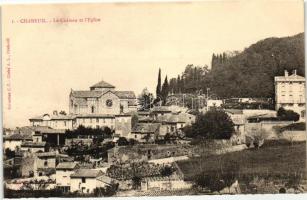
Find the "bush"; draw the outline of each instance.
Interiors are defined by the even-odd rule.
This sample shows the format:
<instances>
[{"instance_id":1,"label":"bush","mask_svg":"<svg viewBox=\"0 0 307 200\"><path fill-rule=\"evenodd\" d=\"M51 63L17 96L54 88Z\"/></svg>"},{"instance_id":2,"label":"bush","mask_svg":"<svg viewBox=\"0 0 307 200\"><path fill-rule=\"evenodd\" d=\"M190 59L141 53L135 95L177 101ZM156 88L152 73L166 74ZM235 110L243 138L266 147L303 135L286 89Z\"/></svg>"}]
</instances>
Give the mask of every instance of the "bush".
<instances>
[{"instance_id":1,"label":"bush","mask_svg":"<svg viewBox=\"0 0 307 200\"><path fill-rule=\"evenodd\" d=\"M194 138L199 137L200 137L204 139L230 139L232 135L234 132L234 125L232 121L228 115L225 112L221 110L214 109L209 111L204 114L201 114L197 116L196 121L191 127L186 127L184 130L186 136Z\"/></svg>"},{"instance_id":2,"label":"bush","mask_svg":"<svg viewBox=\"0 0 307 200\"><path fill-rule=\"evenodd\" d=\"M297 113L291 110L285 110L282 106L277 112L277 116L279 120L288 121L298 121L300 117L301 116Z\"/></svg>"},{"instance_id":3,"label":"bush","mask_svg":"<svg viewBox=\"0 0 307 200\"><path fill-rule=\"evenodd\" d=\"M15 151L13 151L8 148L6 148L5 151L5 155L6 155L8 159L16 157L15 156Z\"/></svg>"},{"instance_id":4,"label":"bush","mask_svg":"<svg viewBox=\"0 0 307 200\"><path fill-rule=\"evenodd\" d=\"M128 140L124 137L120 137L117 141L118 145L121 146L125 146L129 145L129 144Z\"/></svg>"}]
</instances>

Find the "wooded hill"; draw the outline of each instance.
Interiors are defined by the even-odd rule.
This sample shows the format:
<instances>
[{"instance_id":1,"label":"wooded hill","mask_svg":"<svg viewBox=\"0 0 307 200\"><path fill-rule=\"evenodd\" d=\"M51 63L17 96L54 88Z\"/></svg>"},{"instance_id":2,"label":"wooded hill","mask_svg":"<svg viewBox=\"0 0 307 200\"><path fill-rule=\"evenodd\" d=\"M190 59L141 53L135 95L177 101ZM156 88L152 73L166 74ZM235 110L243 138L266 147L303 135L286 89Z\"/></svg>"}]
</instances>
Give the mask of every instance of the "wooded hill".
<instances>
[{"instance_id":1,"label":"wooded hill","mask_svg":"<svg viewBox=\"0 0 307 200\"><path fill-rule=\"evenodd\" d=\"M212 59L211 68L209 71L207 66L198 66L188 65L182 75L175 78L170 79L169 92L178 93L178 92L187 93L192 93L199 92L201 89L205 94L206 88L210 88L211 92L216 94L219 98L240 97L274 97L274 77L284 75L284 70L288 70L290 75L294 69L297 69L297 74L305 76L304 63L304 32L291 37L277 38L268 38L253 44L240 53L236 52L230 55L229 53L213 54Z\"/></svg>"}]
</instances>

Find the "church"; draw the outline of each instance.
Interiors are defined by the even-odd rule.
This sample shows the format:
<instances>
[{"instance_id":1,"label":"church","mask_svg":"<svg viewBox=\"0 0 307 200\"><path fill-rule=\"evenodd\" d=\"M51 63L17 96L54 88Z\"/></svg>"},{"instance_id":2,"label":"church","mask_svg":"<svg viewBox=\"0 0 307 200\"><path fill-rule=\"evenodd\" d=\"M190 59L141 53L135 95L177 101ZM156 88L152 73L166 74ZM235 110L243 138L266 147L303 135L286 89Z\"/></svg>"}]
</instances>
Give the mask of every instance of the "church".
<instances>
[{"instance_id":1,"label":"church","mask_svg":"<svg viewBox=\"0 0 307 200\"><path fill-rule=\"evenodd\" d=\"M133 91L116 91L114 86L104 81L100 81L100 82L90 87L90 90L80 91L76 91L72 90L69 97L70 101L69 112L71 114L86 115L90 114L103 115L117 115L125 113L133 112L137 111L137 106L136 97Z\"/></svg>"},{"instance_id":2,"label":"church","mask_svg":"<svg viewBox=\"0 0 307 200\"><path fill-rule=\"evenodd\" d=\"M89 88L89 90L74 90L72 89L69 95L69 115L62 115L55 111L51 114L45 114L41 116L35 117L29 119L32 126L47 126L56 129L75 129L79 126L82 125L86 127L99 128L109 127L111 129L117 134L124 137L128 135L131 131L131 114L137 111L137 102L135 94L133 91L117 91L114 86L104 81L100 81Z\"/></svg>"}]
</instances>

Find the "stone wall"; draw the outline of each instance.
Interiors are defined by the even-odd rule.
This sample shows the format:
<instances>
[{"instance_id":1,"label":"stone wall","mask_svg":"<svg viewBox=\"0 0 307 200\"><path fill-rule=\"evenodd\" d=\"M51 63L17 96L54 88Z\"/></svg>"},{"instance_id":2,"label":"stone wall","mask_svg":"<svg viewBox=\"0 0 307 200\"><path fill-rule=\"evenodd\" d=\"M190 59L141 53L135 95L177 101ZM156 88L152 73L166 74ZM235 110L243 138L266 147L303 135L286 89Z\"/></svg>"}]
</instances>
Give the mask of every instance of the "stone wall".
<instances>
[{"instance_id":1,"label":"stone wall","mask_svg":"<svg viewBox=\"0 0 307 200\"><path fill-rule=\"evenodd\" d=\"M306 131L285 131L280 135L280 139L285 139L291 141L306 141Z\"/></svg>"},{"instance_id":2,"label":"stone wall","mask_svg":"<svg viewBox=\"0 0 307 200\"><path fill-rule=\"evenodd\" d=\"M171 157L178 156L192 156L193 152L193 150L192 146L188 145L162 145L149 144L145 145L125 146L117 147L113 147L115 148L109 150L108 153L108 162L111 164L131 162L135 162L146 161L154 159L158 159Z\"/></svg>"}]
</instances>

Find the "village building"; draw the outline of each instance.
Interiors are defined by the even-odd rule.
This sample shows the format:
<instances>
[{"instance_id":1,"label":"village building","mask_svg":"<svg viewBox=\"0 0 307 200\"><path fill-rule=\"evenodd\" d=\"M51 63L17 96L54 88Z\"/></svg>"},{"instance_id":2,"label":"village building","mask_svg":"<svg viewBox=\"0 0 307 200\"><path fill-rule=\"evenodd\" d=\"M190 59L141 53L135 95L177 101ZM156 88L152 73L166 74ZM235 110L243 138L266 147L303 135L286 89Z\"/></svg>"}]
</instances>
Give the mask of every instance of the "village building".
<instances>
[{"instance_id":1,"label":"village building","mask_svg":"<svg viewBox=\"0 0 307 200\"><path fill-rule=\"evenodd\" d=\"M156 139L159 133L159 129L160 125L159 123L138 123L133 127L129 138L136 140L139 142L146 142L153 143Z\"/></svg>"},{"instance_id":2,"label":"village building","mask_svg":"<svg viewBox=\"0 0 307 200\"><path fill-rule=\"evenodd\" d=\"M31 135L25 135L18 133L14 133L14 134L7 136L3 138L4 142L3 144L4 150L6 149L10 149L12 151L16 151L21 149L22 143L32 141L32 139Z\"/></svg>"},{"instance_id":3,"label":"village building","mask_svg":"<svg viewBox=\"0 0 307 200\"><path fill-rule=\"evenodd\" d=\"M71 186L70 190L71 192L88 193L93 193L96 188L103 188L112 184L112 179L108 177L104 175L103 176L103 172L99 170L89 169L78 169L76 172L70 175L71 182Z\"/></svg>"},{"instance_id":4,"label":"village building","mask_svg":"<svg viewBox=\"0 0 307 200\"><path fill-rule=\"evenodd\" d=\"M25 141L23 142L22 142L20 150L21 150L21 153L22 151L24 155L40 152L44 152L45 150L46 142L37 142L29 141Z\"/></svg>"},{"instance_id":5,"label":"village building","mask_svg":"<svg viewBox=\"0 0 307 200\"><path fill-rule=\"evenodd\" d=\"M131 113L136 112L137 110L137 104L136 97L133 91L119 91L115 90L115 87L108 83L102 81L90 87L90 90L79 91L71 90L69 97L69 114L67 115L60 114L55 110L52 115L46 114L29 119L32 126L47 126L53 128L51 129L60 130L75 129L82 125L86 127L97 128L101 128L108 127L116 133L126 138L131 131ZM55 136L60 137L60 133ZM53 131L54 134L57 131Z\"/></svg>"},{"instance_id":6,"label":"village building","mask_svg":"<svg viewBox=\"0 0 307 200\"><path fill-rule=\"evenodd\" d=\"M159 130L159 134L158 136L160 139L164 137L167 133L171 135L181 134L184 127L192 124L195 123L196 117L197 116L187 113L178 112L172 113L173 112L165 114L160 114L156 116L150 117L144 117L140 119L139 120L140 123L148 123L155 124L159 123L160 125Z\"/></svg>"},{"instance_id":7,"label":"village building","mask_svg":"<svg viewBox=\"0 0 307 200\"><path fill-rule=\"evenodd\" d=\"M32 126L41 126L50 127L54 129L73 129L74 125L73 123L74 123L75 116L71 115L66 115L60 114L56 111L52 111L54 112L52 114L48 114L48 113L38 116L30 118L29 121L30 121Z\"/></svg>"},{"instance_id":8,"label":"village building","mask_svg":"<svg viewBox=\"0 0 307 200\"><path fill-rule=\"evenodd\" d=\"M53 152L48 152L36 153L34 157L34 176L41 176L55 173L56 171L56 166L63 160L69 156L62 154L60 154L55 151L51 151Z\"/></svg>"},{"instance_id":9,"label":"village building","mask_svg":"<svg viewBox=\"0 0 307 200\"><path fill-rule=\"evenodd\" d=\"M284 76L276 76L275 79L275 99L276 105L275 107L277 111L280 107L282 107L288 110L292 110L300 115L300 120L304 122L306 113L305 108L306 110L305 103L305 77L304 77L297 75L296 70L293 71L295 72L291 75L286 71L285 70Z\"/></svg>"},{"instance_id":10,"label":"village building","mask_svg":"<svg viewBox=\"0 0 307 200\"><path fill-rule=\"evenodd\" d=\"M174 113L170 115L164 115L158 116L155 121L161 123L159 134L160 136L164 136L168 133L172 135L176 134L180 134L182 130L185 126L191 125L194 123L195 123L196 118L194 115L187 113Z\"/></svg>"},{"instance_id":11,"label":"village building","mask_svg":"<svg viewBox=\"0 0 307 200\"><path fill-rule=\"evenodd\" d=\"M79 167L77 163L71 162L60 162L56 167L56 182L57 188L58 188L64 192L68 192L70 191L71 181L70 177Z\"/></svg>"},{"instance_id":12,"label":"village building","mask_svg":"<svg viewBox=\"0 0 307 200\"><path fill-rule=\"evenodd\" d=\"M167 106L155 106L157 107L153 107L151 110L151 114L156 118L162 115L164 115L171 114L172 112L172 110Z\"/></svg>"}]
</instances>

